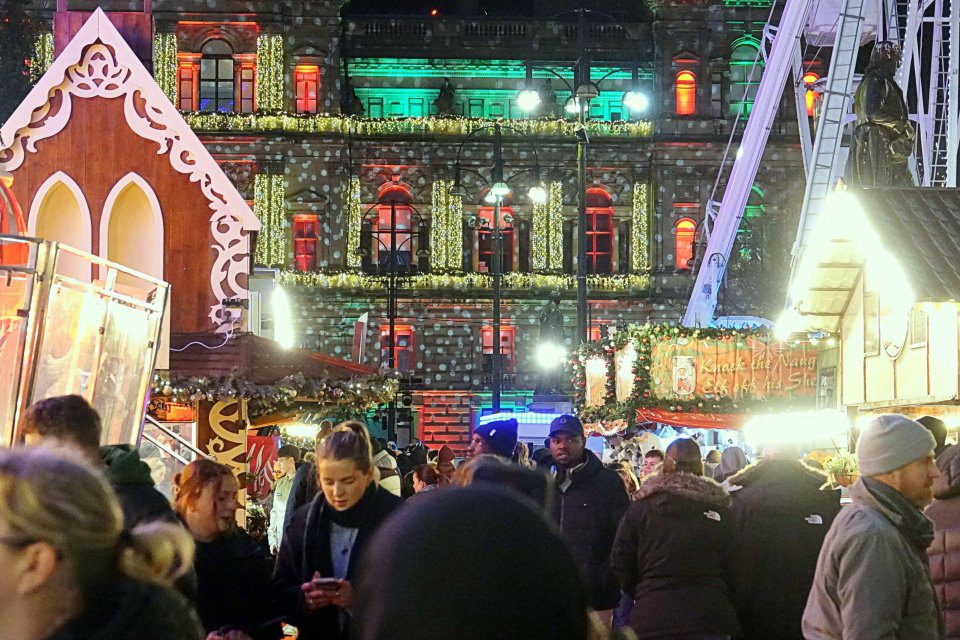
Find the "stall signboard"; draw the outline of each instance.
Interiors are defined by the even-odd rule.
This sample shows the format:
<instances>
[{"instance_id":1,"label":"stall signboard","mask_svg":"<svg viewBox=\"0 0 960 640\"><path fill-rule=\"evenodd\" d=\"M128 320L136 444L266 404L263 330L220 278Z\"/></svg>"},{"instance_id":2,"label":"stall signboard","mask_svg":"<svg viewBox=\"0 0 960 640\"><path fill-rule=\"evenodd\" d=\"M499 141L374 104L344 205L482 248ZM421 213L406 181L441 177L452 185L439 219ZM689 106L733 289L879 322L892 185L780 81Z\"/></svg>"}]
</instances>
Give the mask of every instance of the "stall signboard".
<instances>
[{"instance_id":1,"label":"stall signboard","mask_svg":"<svg viewBox=\"0 0 960 640\"><path fill-rule=\"evenodd\" d=\"M746 336L739 339L699 337L679 337L656 341L651 347L649 392L651 397L663 399L687 399L694 397L764 400L777 399L815 399L817 374L816 369L817 347L807 343L797 344L769 340L764 337Z\"/></svg>"},{"instance_id":2,"label":"stall signboard","mask_svg":"<svg viewBox=\"0 0 960 640\"><path fill-rule=\"evenodd\" d=\"M148 408L150 415L160 422L174 422L178 423L187 422L193 422L197 419L193 403L188 403L178 402L168 397L158 397L154 396L151 400Z\"/></svg>"},{"instance_id":3,"label":"stall signboard","mask_svg":"<svg viewBox=\"0 0 960 640\"><path fill-rule=\"evenodd\" d=\"M269 495L274 478L273 474L274 466L277 460L280 443L280 436L263 436L247 435L248 470L248 482L247 487L248 495L262 501Z\"/></svg>"}]
</instances>

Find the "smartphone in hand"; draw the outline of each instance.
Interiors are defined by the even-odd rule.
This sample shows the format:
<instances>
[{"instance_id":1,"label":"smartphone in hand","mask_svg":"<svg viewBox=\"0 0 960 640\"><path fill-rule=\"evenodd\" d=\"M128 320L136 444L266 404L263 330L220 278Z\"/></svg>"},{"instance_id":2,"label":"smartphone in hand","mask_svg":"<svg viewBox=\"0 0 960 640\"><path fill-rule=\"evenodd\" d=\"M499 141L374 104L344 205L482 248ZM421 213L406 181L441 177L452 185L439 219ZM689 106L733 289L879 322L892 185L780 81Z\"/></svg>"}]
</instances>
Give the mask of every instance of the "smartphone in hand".
<instances>
[{"instance_id":1,"label":"smartphone in hand","mask_svg":"<svg viewBox=\"0 0 960 640\"><path fill-rule=\"evenodd\" d=\"M340 580L333 578L315 578L312 582L312 586L317 589L327 591L338 591L340 588Z\"/></svg>"}]
</instances>

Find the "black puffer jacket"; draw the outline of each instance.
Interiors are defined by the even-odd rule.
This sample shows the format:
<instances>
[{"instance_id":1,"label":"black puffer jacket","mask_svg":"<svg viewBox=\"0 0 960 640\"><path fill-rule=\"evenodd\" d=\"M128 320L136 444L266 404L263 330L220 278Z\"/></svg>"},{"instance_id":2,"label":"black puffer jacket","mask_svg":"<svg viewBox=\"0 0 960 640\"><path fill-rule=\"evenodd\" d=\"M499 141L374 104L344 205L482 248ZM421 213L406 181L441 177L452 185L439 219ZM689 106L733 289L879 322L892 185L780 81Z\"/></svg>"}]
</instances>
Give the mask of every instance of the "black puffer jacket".
<instances>
[{"instance_id":1,"label":"black puffer jacket","mask_svg":"<svg viewBox=\"0 0 960 640\"><path fill-rule=\"evenodd\" d=\"M559 528L562 538L568 543L584 574L590 589L592 605L597 611L614 608L619 600L619 590L609 566L610 554L620 521L629 505L629 499L623 482L617 472L605 468L594 453L587 449L585 465L571 473L571 484L564 492L561 488L562 478L557 478L555 498L553 502L553 517Z\"/></svg>"},{"instance_id":2,"label":"black puffer jacket","mask_svg":"<svg viewBox=\"0 0 960 640\"><path fill-rule=\"evenodd\" d=\"M712 480L686 473L671 473L653 476L640 487L636 501L631 504L618 530L611 560L613 570L623 589L636 597L629 623L639 638L683 637L694 634L740 635L737 617L730 599L726 575L731 546L731 539L727 508L731 499L720 485Z\"/></svg>"},{"instance_id":3,"label":"black puffer jacket","mask_svg":"<svg viewBox=\"0 0 960 640\"><path fill-rule=\"evenodd\" d=\"M827 479L826 475L795 460L762 460L747 467L728 480L733 501L730 512L735 548L730 571L735 601L746 638L753 640L803 640L801 620L815 572L817 560L824 538L840 508L838 491L821 490Z\"/></svg>"},{"instance_id":4,"label":"black puffer jacket","mask_svg":"<svg viewBox=\"0 0 960 640\"><path fill-rule=\"evenodd\" d=\"M236 529L209 542L198 542L196 546L195 565L197 580L196 606L206 632L213 632L221 628L243 630L255 640L273 640L283 636L279 622L280 612L273 596L271 576L265 552L246 532Z\"/></svg>"},{"instance_id":5,"label":"black puffer jacket","mask_svg":"<svg viewBox=\"0 0 960 640\"><path fill-rule=\"evenodd\" d=\"M200 640L204 637L195 613L183 597L172 590L122 577L105 587L83 614L72 620L45 640L128 640L134 638L138 640Z\"/></svg>"}]
</instances>

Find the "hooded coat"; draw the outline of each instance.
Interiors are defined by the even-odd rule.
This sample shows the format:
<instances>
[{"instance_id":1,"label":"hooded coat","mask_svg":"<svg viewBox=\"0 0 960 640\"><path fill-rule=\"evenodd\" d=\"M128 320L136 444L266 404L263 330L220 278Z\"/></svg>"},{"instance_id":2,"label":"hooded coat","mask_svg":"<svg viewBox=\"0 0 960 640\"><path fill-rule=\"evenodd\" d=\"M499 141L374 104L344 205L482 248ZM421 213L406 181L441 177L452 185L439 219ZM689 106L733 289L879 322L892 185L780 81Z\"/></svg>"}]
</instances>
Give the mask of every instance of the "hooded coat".
<instances>
[{"instance_id":1,"label":"hooded coat","mask_svg":"<svg viewBox=\"0 0 960 640\"><path fill-rule=\"evenodd\" d=\"M140 459L139 452L131 445L110 445L100 447L99 451L100 457L106 466L106 477L117 495L123 512L125 529L131 530L139 524L156 520L171 522L178 522L170 503L155 487L148 465Z\"/></svg>"},{"instance_id":2,"label":"hooded coat","mask_svg":"<svg viewBox=\"0 0 960 640\"><path fill-rule=\"evenodd\" d=\"M751 640L803 640L801 620L814 575L819 552L828 530L840 510L838 491L820 489L827 481L826 474L810 468L796 460L765 459L744 469L729 479L732 502L730 514L734 545L731 579L735 602L746 639Z\"/></svg>"},{"instance_id":3,"label":"hooded coat","mask_svg":"<svg viewBox=\"0 0 960 640\"><path fill-rule=\"evenodd\" d=\"M380 485L391 493L399 497L401 493L402 486L400 473L397 462L391 454L385 450L381 450L373 457L373 462L379 471L380 477Z\"/></svg>"},{"instance_id":4,"label":"hooded coat","mask_svg":"<svg viewBox=\"0 0 960 640\"><path fill-rule=\"evenodd\" d=\"M622 480L617 472L606 468L592 451L585 449L585 461L582 466L569 472L570 485L564 490L559 478L556 484L552 510L554 520L557 524L562 538L567 541L585 576L590 589L592 606L598 610L612 609L617 605L620 593L609 566L610 554L620 521L630 502Z\"/></svg>"},{"instance_id":5,"label":"hooded coat","mask_svg":"<svg viewBox=\"0 0 960 640\"><path fill-rule=\"evenodd\" d=\"M934 482L935 500L925 513L935 524L935 538L928 551L931 575L944 617L947 640L960 639L960 447L953 446L946 449L936 461L942 475Z\"/></svg>"},{"instance_id":6,"label":"hooded coat","mask_svg":"<svg viewBox=\"0 0 960 640\"><path fill-rule=\"evenodd\" d=\"M634 597L635 602L630 615L630 625L640 640L713 634L739 636L739 627L736 613L730 599L727 577L732 542L728 510L731 498L722 487L712 480L688 473L662 473L647 480L641 487L619 527L611 558L612 568L623 589Z\"/></svg>"}]
</instances>

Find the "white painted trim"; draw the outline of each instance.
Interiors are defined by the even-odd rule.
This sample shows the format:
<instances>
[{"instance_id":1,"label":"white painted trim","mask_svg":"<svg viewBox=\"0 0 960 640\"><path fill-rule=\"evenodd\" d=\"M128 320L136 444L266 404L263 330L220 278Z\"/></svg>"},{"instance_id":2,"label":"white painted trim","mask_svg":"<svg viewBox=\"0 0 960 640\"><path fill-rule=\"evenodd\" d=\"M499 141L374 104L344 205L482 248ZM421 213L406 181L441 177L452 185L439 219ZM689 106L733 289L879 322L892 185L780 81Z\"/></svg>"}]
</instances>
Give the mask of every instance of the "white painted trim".
<instances>
[{"instance_id":1,"label":"white painted trim","mask_svg":"<svg viewBox=\"0 0 960 640\"><path fill-rule=\"evenodd\" d=\"M212 245L217 255L210 275L210 286L216 303L211 308L209 316L217 331L225 332L231 329L220 301L233 298L246 299L249 292L238 281L250 271L250 232L259 230L260 223L246 202L101 9L96 9L91 16L0 130L0 135L7 146L0 150L0 168L12 172L21 166L27 154L37 152L37 142L57 135L68 125L74 99L105 98L123 98L126 122L136 134L157 144L157 154L167 156L174 170L187 176L201 188L212 212L209 220ZM59 96L59 107L51 110L51 96Z\"/></svg>"},{"instance_id":2,"label":"white painted trim","mask_svg":"<svg viewBox=\"0 0 960 640\"><path fill-rule=\"evenodd\" d=\"M84 234L81 240L81 246L69 243L73 247L92 254L92 221L88 204L84 194L79 186L69 175L62 171L57 171L45 180L36 193L31 203L28 216L27 231L29 236L36 237L37 231L37 224L41 207L50 191L61 184L71 192L80 206Z\"/></svg>"},{"instance_id":3,"label":"white painted trim","mask_svg":"<svg viewBox=\"0 0 960 640\"><path fill-rule=\"evenodd\" d=\"M166 255L164 241L165 236L164 221L160 204L156 194L149 183L141 176L134 172L130 172L119 180L110 191L106 199L100 221L99 254L102 258L109 259L109 227L116 201L124 190L131 185L136 185L144 194L150 204L153 222L153 227L151 231L143 230L152 238L160 243L162 259L164 263ZM164 279L164 273L149 273L145 271L148 275L160 279Z\"/></svg>"}]
</instances>

